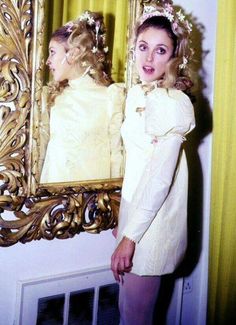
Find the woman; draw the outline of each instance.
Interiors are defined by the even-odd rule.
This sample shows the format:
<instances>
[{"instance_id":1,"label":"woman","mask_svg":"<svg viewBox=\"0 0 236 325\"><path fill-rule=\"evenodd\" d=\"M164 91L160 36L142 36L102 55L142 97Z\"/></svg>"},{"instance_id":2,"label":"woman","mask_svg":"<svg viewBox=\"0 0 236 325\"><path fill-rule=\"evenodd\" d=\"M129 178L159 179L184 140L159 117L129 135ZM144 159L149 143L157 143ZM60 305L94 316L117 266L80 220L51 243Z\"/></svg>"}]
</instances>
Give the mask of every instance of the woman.
<instances>
[{"instance_id":1,"label":"woman","mask_svg":"<svg viewBox=\"0 0 236 325\"><path fill-rule=\"evenodd\" d=\"M187 246L187 208L188 174L185 154L182 145L186 135L194 128L195 122L193 109L190 99L182 90L187 91L191 88L192 84L188 74L188 63L191 58L192 52L189 46L189 35L192 27L186 20L181 11L176 12L170 2L163 1L158 4L144 7L144 12L137 22L134 32L134 60L141 83L134 86L129 90L126 105L125 120L122 126L122 135L126 151L126 161L117 237L117 246L112 256L111 267L116 280L120 282L120 291L119 304L121 319L121 324L129 325L152 324L153 313L162 275L172 273L182 261Z\"/></svg>"},{"instance_id":2,"label":"woman","mask_svg":"<svg viewBox=\"0 0 236 325\"><path fill-rule=\"evenodd\" d=\"M122 177L122 150L120 136L120 127L122 120L122 107L123 89L121 85L114 84L110 86L112 82L109 72L109 62L107 58L108 49L105 43L105 34L103 18L100 14L86 11L76 21L70 22L55 31L52 35L49 47L49 56L46 63L49 67L53 77L53 82L49 85L46 114L49 112L50 128L49 140L46 151L46 155L41 175L40 183L65 182L115 178ZM45 133L42 128L41 136L45 139Z\"/></svg>"}]
</instances>

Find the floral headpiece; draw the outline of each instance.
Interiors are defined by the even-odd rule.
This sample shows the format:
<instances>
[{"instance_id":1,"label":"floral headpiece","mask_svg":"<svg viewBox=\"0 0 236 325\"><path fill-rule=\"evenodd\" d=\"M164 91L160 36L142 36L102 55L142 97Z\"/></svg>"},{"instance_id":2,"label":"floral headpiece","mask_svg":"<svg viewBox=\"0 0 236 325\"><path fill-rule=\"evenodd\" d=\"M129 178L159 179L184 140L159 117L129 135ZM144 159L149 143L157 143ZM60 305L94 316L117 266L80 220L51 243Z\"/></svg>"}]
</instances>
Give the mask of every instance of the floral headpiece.
<instances>
[{"instance_id":1,"label":"floral headpiece","mask_svg":"<svg viewBox=\"0 0 236 325\"><path fill-rule=\"evenodd\" d=\"M172 29L174 33L176 32L179 26L184 29L189 33L191 33L192 29L192 25L187 19L186 21L185 15L182 13L181 8L179 11L175 12L175 10L171 3L165 3L164 6L160 3L157 4L161 6L159 11L155 6L151 5L144 5L143 13L139 20L141 25L145 20L146 20L152 17L157 16L162 16L167 18L170 22L172 26Z\"/></svg>"},{"instance_id":2,"label":"floral headpiece","mask_svg":"<svg viewBox=\"0 0 236 325\"><path fill-rule=\"evenodd\" d=\"M86 11L80 16L79 16L78 20L86 22L90 27L94 26L95 32L96 42L96 46L93 47L91 51L95 54L96 53L98 52L98 37L100 29L100 22L95 20L91 14L87 11ZM74 26L76 26L76 22L70 21L64 25L67 26L67 32L72 33ZM103 40L103 44L105 44L105 42L106 36L105 33L101 34L100 35L100 36ZM106 54L109 51L108 46L104 46L103 50Z\"/></svg>"},{"instance_id":3,"label":"floral headpiece","mask_svg":"<svg viewBox=\"0 0 236 325\"><path fill-rule=\"evenodd\" d=\"M95 25L95 21L93 17L92 16L88 11L86 11L78 18L80 22L81 21L86 21L90 26Z\"/></svg>"},{"instance_id":4,"label":"floral headpiece","mask_svg":"<svg viewBox=\"0 0 236 325\"><path fill-rule=\"evenodd\" d=\"M186 32L189 35L192 31L192 25L185 17L181 9L177 11L175 9L172 4L172 1L166 2L158 0L156 0L156 3L152 3L149 5L144 5L143 12L141 16L138 21L141 26L147 19L157 16L162 16L167 18L171 24L172 30L174 34L177 34L179 29ZM180 69L185 69L188 63L188 58L185 56L183 56L183 60L181 64L179 66Z\"/></svg>"},{"instance_id":5,"label":"floral headpiece","mask_svg":"<svg viewBox=\"0 0 236 325\"><path fill-rule=\"evenodd\" d=\"M100 29L100 22L95 20L92 16L88 11L86 11L79 17L79 21L85 21L88 25L96 27L95 28L96 44L97 45L93 47L92 51L94 54L98 52L98 37ZM103 43L105 43L106 36L104 32L101 36L103 40ZM107 53L109 49L108 50L108 46L105 46L103 49L104 52Z\"/></svg>"},{"instance_id":6,"label":"floral headpiece","mask_svg":"<svg viewBox=\"0 0 236 325\"><path fill-rule=\"evenodd\" d=\"M66 28L66 32L70 34L74 32L78 27L82 33L84 25L91 28L91 30L95 35L95 41L91 50L97 62L105 62L105 57L109 50L106 44L106 37L100 15L96 19L96 15L88 11L83 12L75 21L70 21L64 25ZM91 62L83 60L85 61L80 62L81 66L85 69L84 74L88 73L94 77L97 73L97 69ZM104 70L103 72L104 78L110 80L108 75Z\"/></svg>"}]
</instances>

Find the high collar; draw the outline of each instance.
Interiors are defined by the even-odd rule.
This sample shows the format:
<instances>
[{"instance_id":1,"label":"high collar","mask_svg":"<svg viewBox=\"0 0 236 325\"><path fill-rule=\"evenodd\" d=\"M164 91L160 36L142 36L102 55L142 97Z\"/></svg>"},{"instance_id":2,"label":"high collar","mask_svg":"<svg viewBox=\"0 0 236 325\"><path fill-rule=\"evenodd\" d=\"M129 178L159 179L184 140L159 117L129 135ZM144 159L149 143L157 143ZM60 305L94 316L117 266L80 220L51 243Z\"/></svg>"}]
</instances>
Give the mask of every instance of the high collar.
<instances>
[{"instance_id":1,"label":"high collar","mask_svg":"<svg viewBox=\"0 0 236 325\"><path fill-rule=\"evenodd\" d=\"M79 86L86 85L86 87L89 85L94 85L95 83L94 79L87 74L83 75L75 79L72 79L68 81L69 86L73 89L78 87Z\"/></svg>"}]
</instances>

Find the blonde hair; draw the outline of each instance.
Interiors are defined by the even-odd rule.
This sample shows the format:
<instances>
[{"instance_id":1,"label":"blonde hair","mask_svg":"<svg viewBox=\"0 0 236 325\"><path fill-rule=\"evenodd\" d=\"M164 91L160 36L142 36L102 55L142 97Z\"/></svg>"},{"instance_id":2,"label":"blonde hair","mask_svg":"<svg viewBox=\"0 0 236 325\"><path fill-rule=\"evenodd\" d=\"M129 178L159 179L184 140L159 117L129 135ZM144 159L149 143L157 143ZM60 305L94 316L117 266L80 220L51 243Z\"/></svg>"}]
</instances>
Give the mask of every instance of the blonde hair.
<instances>
[{"instance_id":1,"label":"blonde hair","mask_svg":"<svg viewBox=\"0 0 236 325\"><path fill-rule=\"evenodd\" d=\"M172 41L174 49L173 54L167 65L166 69L165 74L162 79L157 81L159 86L165 88L174 88L179 89L185 91L189 90L193 86L193 82L191 80L191 74L189 66L187 65L183 68L181 68L181 64L183 64L183 59L187 57L189 62L193 54L193 51L190 46L189 32L184 28L179 25L173 32L172 26L168 18L160 15L161 16L153 16L147 19L142 22L138 21L136 25L134 30L133 41L133 49L135 48L138 36L148 28L154 28L158 29L165 30Z\"/></svg>"},{"instance_id":2,"label":"blonde hair","mask_svg":"<svg viewBox=\"0 0 236 325\"><path fill-rule=\"evenodd\" d=\"M74 21L69 22L52 33L51 39L63 44L67 52L73 49L79 49L78 53L74 55L74 62L79 65L81 69L88 70L89 75L95 80L95 82L101 85L108 86L113 82L111 76L111 64L108 56L105 35L105 26L103 21L103 17L100 13L85 11L79 18ZM60 82L53 81L49 83L49 105L53 104L56 97L61 94L64 88L68 86L68 80L64 80Z\"/></svg>"}]
</instances>

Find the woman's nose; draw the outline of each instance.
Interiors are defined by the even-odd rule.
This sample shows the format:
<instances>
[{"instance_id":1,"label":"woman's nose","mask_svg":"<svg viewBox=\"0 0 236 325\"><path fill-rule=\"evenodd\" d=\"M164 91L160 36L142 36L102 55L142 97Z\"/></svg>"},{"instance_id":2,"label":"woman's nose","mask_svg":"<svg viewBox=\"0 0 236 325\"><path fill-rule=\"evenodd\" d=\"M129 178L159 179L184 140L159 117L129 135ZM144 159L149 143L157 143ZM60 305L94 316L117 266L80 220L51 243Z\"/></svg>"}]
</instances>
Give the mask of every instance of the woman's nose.
<instances>
[{"instance_id":1,"label":"woman's nose","mask_svg":"<svg viewBox=\"0 0 236 325\"><path fill-rule=\"evenodd\" d=\"M147 60L148 62L152 62L153 60L153 52L149 51L147 54Z\"/></svg>"}]
</instances>

